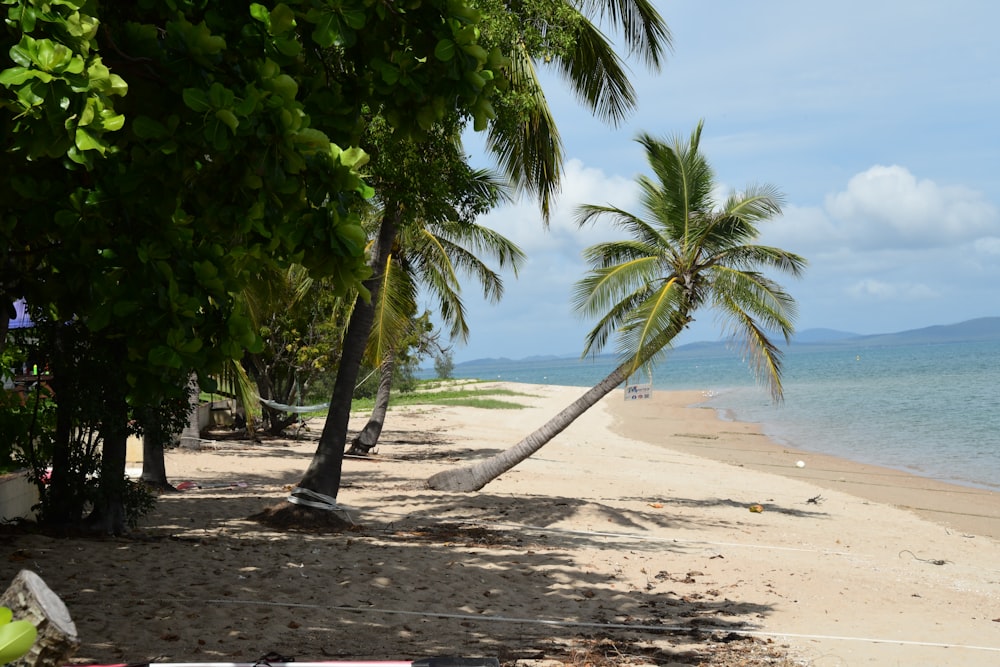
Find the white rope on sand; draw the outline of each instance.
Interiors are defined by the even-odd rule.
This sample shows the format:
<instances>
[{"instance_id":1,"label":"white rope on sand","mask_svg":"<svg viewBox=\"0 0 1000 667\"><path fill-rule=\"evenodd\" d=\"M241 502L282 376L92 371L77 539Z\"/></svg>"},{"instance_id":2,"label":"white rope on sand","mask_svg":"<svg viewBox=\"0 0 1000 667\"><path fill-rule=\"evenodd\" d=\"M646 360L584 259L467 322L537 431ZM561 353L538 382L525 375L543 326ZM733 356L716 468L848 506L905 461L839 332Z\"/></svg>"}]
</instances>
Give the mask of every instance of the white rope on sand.
<instances>
[{"instance_id":1,"label":"white rope on sand","mask_svg":"<svg viewBox=\"0 0 1000 667\"><path fill-rule=\"evenodd\" d=\"M859 554L834 550L762 544L754 544L697 540L689 540L678 538L630 533L578 530L510 523L496 522L485 519L467 518L457 518L442 519L434 517L418 517L430 520L472 525L476 524L536 532L612 538L642 542L653 542L743 548L751 548L767 550L815 553L836 556L858 557ZM414 515L393 513L380 510L364 510L370 514L401 518L409 518Z\"/></svg>"},{"instance_id":2,"label":"white rope on sand","mask_svg":"<svg viewBox=\"0 0 1000 667\"><path fill-rule=\"evenodd\" d=\"M314 604L232 599L191 600L185 599L177 602L201 602L207 604L222 604L287 607L358 613L376 613L431 618L439 618L469 621L527 624L562 627L579 627L593 629L610 629L640 631L717 634L722 633L751 637L760 637L844 641L953 649L957 648L980 651L1000 652L1000 647L909 640L886 638L762 631L727 628L608 623L524 617L490 616L441 612L425 612L367 607L329 606Z\"/></svg>"}]
</instances>

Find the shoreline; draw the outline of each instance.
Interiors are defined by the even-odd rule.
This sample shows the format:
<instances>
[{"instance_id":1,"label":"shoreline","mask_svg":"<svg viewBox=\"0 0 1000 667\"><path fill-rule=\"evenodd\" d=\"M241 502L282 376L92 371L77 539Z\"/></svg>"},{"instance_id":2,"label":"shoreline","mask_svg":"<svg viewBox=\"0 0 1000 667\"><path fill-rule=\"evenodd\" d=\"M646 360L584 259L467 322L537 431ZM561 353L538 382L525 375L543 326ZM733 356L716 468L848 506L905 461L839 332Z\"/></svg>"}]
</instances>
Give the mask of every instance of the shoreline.
<instances>
[{"instance_id":1,"label":"shoreline","mask_svg":"<svg viewBox=\"0 0 1000 667\"><path fill-rule=\"evenodd\" d=\"M705 392L692 390L656 390L649 401L627 402L613 399L607 404L614 420L611 428L622 436L716 461L811 483L823 489L839 491L870 501L907 510L950 529L1000 540L1000 492L936 479L905 471L784 445L765 434L760 424L723 418L717 408L705 404L707 399ZM650 428L650 422L662 419L665 413L675 414L680 405L699 427L694 432L665 435ZM721 439L726 434L753 437L753 445L748 445L739 438ZM807 464L802 469L794 465L800 460ZM691 420L686 420L686 431L690 431Z\"/></svg>"}]
</instances>

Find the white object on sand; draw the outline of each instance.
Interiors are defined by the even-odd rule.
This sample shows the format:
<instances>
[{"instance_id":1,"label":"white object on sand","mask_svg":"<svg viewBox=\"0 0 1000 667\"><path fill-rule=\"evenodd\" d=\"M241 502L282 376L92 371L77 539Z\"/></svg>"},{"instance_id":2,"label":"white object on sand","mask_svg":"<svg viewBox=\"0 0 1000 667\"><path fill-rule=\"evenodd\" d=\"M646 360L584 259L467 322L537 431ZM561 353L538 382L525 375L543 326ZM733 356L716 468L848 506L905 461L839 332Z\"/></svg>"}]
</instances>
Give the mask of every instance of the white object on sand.
<instances>
[{"instance_id":1,"label":"white object on sand","mask_svg":"<svg viewBox=\"0 0 1000 667\"><path fill-rule=\"evenodd\" d=\"M805 466L805 462L801 460L800 460L796 462L796 466L799 468L804 468Z\"/></svg>"}]
</instances>

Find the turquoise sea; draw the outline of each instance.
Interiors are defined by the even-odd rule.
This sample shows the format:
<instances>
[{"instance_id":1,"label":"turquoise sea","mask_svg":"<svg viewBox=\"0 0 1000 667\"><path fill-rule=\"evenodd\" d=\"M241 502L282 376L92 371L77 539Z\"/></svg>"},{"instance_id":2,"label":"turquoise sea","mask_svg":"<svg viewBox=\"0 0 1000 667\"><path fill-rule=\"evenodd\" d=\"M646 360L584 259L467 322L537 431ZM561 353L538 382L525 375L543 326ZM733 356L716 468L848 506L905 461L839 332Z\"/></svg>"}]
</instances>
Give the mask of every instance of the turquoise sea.
<instances>
[{"instance_id":1,"label":"turquoise sea","mask_svg":"<svg viewBox=\"0 0 1000 667\"><path fill-rule=\"evenodd\" d=\"M651 372L654 390L697 389L706 393L705 405L715 408L723 419L757 422L771 438L787 446L885 466L963 485L1000 490L1000 340L927 344L890 345L868 344L860 342L790 346L784 353L784 403L774 405L766 389L757 385L737 351L724 350L720 345L686 346L673 351ZM614 359L489 360L456 365L454 376L585 387L591 386L613 369ZM648 381L644 376L632 382Z\"/></svg>"}]
</instances>

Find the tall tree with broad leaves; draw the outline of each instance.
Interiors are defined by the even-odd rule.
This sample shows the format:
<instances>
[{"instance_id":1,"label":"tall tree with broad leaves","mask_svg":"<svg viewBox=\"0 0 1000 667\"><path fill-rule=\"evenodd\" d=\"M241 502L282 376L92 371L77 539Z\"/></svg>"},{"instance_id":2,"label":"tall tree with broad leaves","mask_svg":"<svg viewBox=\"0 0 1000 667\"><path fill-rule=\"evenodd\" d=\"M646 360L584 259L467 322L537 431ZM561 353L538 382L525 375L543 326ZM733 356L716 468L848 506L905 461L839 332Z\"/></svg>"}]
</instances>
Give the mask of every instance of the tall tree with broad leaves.
<instances>
[{"instance_id":1,"label":"tall tree with broad leaves","mask_svg":"<svg viewBox=\"0 0 1000 667\"><path fill-rule=\"evenodd\" d=\"M502 72L488 69L464 0L420 0L403 4L345 0L292 0L251 4L234 0L142 0L98 3L91 0L0 0L0 240L0 300L6 305L21 297L55 324L74 319L85 331L89 348L107 355L108 406L115 412L104 422L100 478L110 491L90 512L88 525L99 532L122 532L126 423L129 406L155 405L160 397L184 392L175 379L197 371L204 387L228 360L260 345L249 318L235 297L263 265L280 269L296 263L331 281L343 295L361 289L361 281L370 274L364 255L366 240L356 212L371 190L358 173L368 157L356 146L364 128L363 113L393 113L400 136L419 135L421 118L457 114L484 116L489 95L472 75L502 82ZM59 520L76 521L81 508L71 508ZM455 45L453 52L434 57L442 42ZM54 470L51 483L59 485L64 476ZM74 358L59 354L60 363L74 364ZM56 402L71 400L56 388Z\"/></svg>"},{"instance_id":2,"label":"tall tree with broad leaves","mask_svg":"<svg viewBox=\"0 0 1000 667\"><path fill-rule=\"evenodd\" d=\"M438 473L427 481L431 489L474 492L537 451L641 367L656 361L701 308L709 308L728 324L731 337L739 342L759 379L766 383L774 400L782 399L780 348L769 338L774 331L789 340L797 307L791 295L761 271L773 270L799 276L805 268L805 259L781 249L755 244L760 224L781 213L781 195L771 186L752 186L728 196L719 206L712 196L716 185L711 167L699 148L702 129L701 122L686 142L679 136L666 141L644 133L639 138L653 176L640 176L642 216L611 206L585 205L578 209L578 223L584 226L604 217L628 236L622 240L596 244L584 252L591 269L576 285L575 306L584 315L599 317L597 325L588 333L584 355L599 352L612 337L617 337L621 363L608 376L516 446L471 465Z\"/></svg>"}]
</instances>

